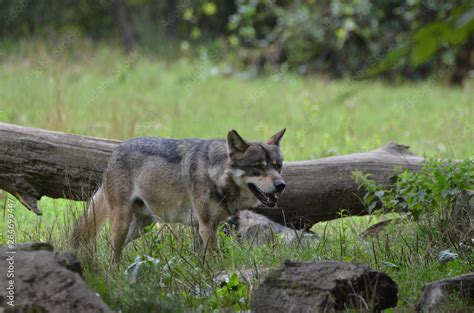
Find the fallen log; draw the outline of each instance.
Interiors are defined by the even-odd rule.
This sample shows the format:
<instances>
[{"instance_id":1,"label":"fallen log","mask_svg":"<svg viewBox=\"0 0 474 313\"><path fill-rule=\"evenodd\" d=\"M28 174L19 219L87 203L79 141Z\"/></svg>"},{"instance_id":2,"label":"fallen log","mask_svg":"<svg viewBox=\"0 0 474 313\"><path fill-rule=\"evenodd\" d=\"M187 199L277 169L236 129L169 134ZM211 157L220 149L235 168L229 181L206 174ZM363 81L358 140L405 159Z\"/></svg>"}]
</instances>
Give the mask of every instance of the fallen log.
<instances>
[{"instance_id":1,"label":"fallen log","mask_svg":"<svg viewBox=\"0 0 474 313\"><path fill-rule=\"evenodd\" d=\"M86 201L98 186L112 150L118 145L119 141L74 135L0 123L0 188L12 194L24 205L37 214L41 214L36 202L43 196ZM356 170L371 174L371 178L387 187L393 186L393 177L400 169L419 170L423 158L412 155L407 146L392 143L370 152L338 156L314 160L291 162L285 162L282 174L288 186L280 198L277 209L263 208L251 208L256 212L266 216L277 222L289 225L299 229L308 227L317 222L339 217L342 209L351 215L367 214L361 201L364 191L358 189L352 174Z\"/></svg>"},{"instance_id":2,"label":"fallen log","mask_svg":"<svg viewBox=\"0 0 474 313\"><path fill-rule=\"evenodd\" d=\"M29 209L41 215L36 203L43 195L53 198L64 198L74 200L87 200L100 183L108 159L114 147L121 142L117 141L67 134L8 124L0 123L0 188L10 193Z\"/></svg>"}]
</instances>

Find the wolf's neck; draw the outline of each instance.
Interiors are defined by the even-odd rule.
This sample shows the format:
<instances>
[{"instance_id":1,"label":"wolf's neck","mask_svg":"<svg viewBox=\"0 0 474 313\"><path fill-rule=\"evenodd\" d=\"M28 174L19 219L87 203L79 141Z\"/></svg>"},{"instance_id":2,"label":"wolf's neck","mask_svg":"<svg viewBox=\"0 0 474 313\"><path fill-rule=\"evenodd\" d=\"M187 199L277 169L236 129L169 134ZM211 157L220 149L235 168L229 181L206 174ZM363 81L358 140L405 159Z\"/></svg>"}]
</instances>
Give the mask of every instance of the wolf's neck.
<instances>
[{"instance_id":1,"label":"wolf's neck","mask_svg":"<svg viewBox=\"0 0 474 313\"><path fill-rule=\"evenodd\" d=\"M222 175L219 178L216 183L217 189L221 198L226 199L225 201L227 202L232 201L237 198L239 197L239 195L240 191L238 186L233 179L227 172L228 171L224 171Z\"/></svg>"},{"instance_id":2,"label":"wolf's neck","mask_svg":"<svg viewBox=\"0 0 474 313\"><path fill-rule=\"evenodd\" d=\"M217 186L221 198L226 206L229 213L234 214L237 210L242 209L247 209L255 205L256 199L250 191L246 187L242 188L236 183L229 173L225 172L218 181Z\"/></svg>"}]
</instances>

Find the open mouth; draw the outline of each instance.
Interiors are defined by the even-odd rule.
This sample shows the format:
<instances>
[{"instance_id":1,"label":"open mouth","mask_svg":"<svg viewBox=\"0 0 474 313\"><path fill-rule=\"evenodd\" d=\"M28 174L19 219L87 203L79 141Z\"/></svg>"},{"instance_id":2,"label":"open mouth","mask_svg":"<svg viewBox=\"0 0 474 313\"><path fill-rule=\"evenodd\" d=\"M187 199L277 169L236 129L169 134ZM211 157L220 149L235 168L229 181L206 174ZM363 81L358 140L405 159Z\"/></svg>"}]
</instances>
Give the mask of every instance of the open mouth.
<instances>
[{"instance_id":1,"label":"open mouth","mask_svg":"<svg viewBox=\"0 0 474 313\"><path fill-rule=\"evenodd\" d=\"M249 182L248 187L250 190L257 198L261 203L269 207L275 207L276 203L278 200L278 196L276 193L272 193L268 194L263 192L260 188L259 188L254 184L250 183Z\"/></svg>"}]
</instances>

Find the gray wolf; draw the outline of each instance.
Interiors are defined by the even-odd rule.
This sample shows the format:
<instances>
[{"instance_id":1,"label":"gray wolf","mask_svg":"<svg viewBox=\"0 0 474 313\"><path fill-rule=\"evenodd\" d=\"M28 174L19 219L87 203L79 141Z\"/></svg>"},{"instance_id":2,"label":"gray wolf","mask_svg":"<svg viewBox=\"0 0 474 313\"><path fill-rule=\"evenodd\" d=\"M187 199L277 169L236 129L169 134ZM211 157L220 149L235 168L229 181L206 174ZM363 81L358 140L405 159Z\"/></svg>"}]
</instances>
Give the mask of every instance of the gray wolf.
<instances>
[{"instance_id":1,"label":"gray wolf","mask_svg":"<svg viewBox=\"0 0 474 313\"><path fill-rule=\"evenodd\" d=\"M285 188L285 183L281 175L283 155L280 149L280 142L286 129L282 129L265 142L246 141L234 130L228 131L227 140L215 139L210 140L192 139L138 138L123 142L113 152L104 173L102 184L92 198L84 215L78 220L73 236L73 242L76 247L81 243L85 243L95 235L106 218L111 219L111 230L112 262L119 261L123 245L140 235L143 228L157 219L167 223L178 223L197 225L204 252L215 249L217 243L216 231L219 224L240 209L255 206L260 203L269 207L275 207L279 195Z\"/></svg>"}]
</instances>

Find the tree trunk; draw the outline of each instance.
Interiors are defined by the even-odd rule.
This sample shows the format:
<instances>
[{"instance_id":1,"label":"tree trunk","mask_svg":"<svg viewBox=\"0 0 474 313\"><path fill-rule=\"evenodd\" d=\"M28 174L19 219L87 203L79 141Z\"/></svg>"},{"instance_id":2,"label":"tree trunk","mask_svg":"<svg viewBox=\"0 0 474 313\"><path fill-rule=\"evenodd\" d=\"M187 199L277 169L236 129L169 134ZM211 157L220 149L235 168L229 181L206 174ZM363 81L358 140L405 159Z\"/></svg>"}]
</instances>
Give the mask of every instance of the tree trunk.
<instances>
[{"instance_id":1,"label":"tree trunk","mask_svg":"<svg viewBox=\"0 0 474 313\"><path fill-rule=\"evenodd\" d=\"M0 188L12 194L28 208L36 213L41 214L35 202L43 196L76 200L87 200L99 185L110 154L120 141L117 141L74 135L0 123ZM353 177L353 171L358 170L371 175L371 178L387 187L392 186L394 175L401 169L419 170L423 158L414 156L405 145L390 144L369 152L332 157L316 160L293 162L285 162L283 169L283 176L288 186L278 202L279 208L252 208L256 212L264 215L275 221L300 229L310 226L317 222L336 218L340 216L339 212L343 209L349 214L367 214L360 200L364 193L363 189L359 191Z\"/></svg>"},{"instance_id":2,"label":"tree trunk","mask_svg":"<svg viewBox=\"0 0 474 313\"><path fill-rule=\"evenodd\" d=\"M116 17L119 32L122 38L123 43L125 52L129 54L133 51L136 45L137 41L137 33L126 5L123 0L113 0L113 5Z\"/></svg>"},{"instance_id":3,"label":"tree trunk","mask_svg":"<svg viewBox=\"0 0 474 313\"><path fill-rule=\"evenodd\" d=\"M471 34L467 40L458 50L450 79L450 84L455 85L462 85L464 81L469 75L469 73L472 67L472 56L474 49L474 34Z\"/></svg>"}]
</instances>

